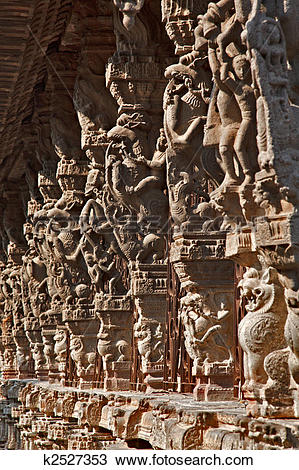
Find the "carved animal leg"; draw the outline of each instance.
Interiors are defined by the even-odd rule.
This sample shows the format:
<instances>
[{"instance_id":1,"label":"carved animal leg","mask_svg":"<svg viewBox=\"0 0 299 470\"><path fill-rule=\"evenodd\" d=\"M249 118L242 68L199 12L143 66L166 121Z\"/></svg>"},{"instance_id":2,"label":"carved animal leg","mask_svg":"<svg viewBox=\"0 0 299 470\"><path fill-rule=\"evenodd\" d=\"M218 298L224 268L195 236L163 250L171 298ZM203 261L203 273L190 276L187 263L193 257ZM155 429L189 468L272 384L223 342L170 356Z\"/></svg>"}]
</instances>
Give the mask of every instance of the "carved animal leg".
<instances>
[{"instance_id":1,"label":"carved animal leg","mask_svg":"<svg viewBox=\"0 0 299 470\"><path fill-rule=\"evenodd\" d=\"M263 356L259 354L250 353L249 355L248 353L248 369L250 380L250 388L253 389L257 387L260 387L267 382L267 375L264 369L264 356Z\"/></svg>"},{"instance_id":2,"label":"carved animal leg","mask_svg":"<svg viewBox=\"0 0 299 470\"><path fill-rule=\"evenodd\" d=\"M244 362L243 367L244 365L244 373L245 381L242 387L243 390L248 390L250 378L249 376L248 359L248 355L245 351L244 353L243 362Z\"/></svg>"}]
</instances>

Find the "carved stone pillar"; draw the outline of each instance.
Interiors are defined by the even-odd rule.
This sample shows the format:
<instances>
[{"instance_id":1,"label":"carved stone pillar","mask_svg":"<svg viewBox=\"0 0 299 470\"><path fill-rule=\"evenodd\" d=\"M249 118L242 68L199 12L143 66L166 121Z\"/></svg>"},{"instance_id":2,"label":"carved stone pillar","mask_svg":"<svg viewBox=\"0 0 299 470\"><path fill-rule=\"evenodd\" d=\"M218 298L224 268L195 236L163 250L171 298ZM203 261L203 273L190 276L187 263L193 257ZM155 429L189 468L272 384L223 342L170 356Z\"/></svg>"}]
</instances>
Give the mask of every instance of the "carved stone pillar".
<instances>
[{"instance_id":1,"label":"carved stone pillar","mask_svg":"<svg viewBox=\"0 0 299 470\"><path fill-rule=\"evenodd\" d=\"M55 359L58 364L59 378L61 385L66 385L67 369L67 362L69 351L69 331L66 325L61 325L56 326L56 331L53 337L54 342L55 340L54 351L55 355Z\"/></svg>"},{"instance_id":2,"label":"carved stone pillar","mask_svg":"<svg viewBox=\"0 0 299 470\"><path fill-rule=\"evenodd\" d=\"M48 378L50 383L55 383L59 382L60 377L59 364L59 357L56 353L55 348L56 345L55 338L58 326L62 324L62 316L60 311L54 310L49 310L41 314L40 319L40 323L41 327L42 337L44 348L44 354L48 370Z\"/></svg>"},{"instance_id":3,"label":"carved stone pillar","mask_svg":"<svg viewBox=\"0 0 299 470\"><path fill-rule=\"evenodd\" d=\"M100 322L100 327L98 333L98 342L97 349L102 360L104 375L104 390L130 390L132 362L131 363L132 345L132 335L133 321L131 299L129 296L109 295L96 294L95 309Z\"/></svg>"},{"instance_id":4,"label":"carved stone pillar","mask_svg":"<svg viewBox=\"0 0 299 470\"><path fill-rule=\"evenodd\" d=\"M23 328L13 329L13 337L16 344L16 360L18 372L18 379L27 379L33 377L33 371L31 365L32 360L31 359L30 343Z\"/></svg>"},{"instance_id":5,"label":"carved stone pillar","mask_svg":"<svg viewBox=\"0 0 299 470\"><path fill-rule=\"evenodd\" d=\"M90 388L95 381L96 365L97 337L99 326L99 322L96 316L94 306L90 304L78 305L64 307L62 318L70 332L70 341L69 346L70 352L70 356L74 362L75 366L75 373L79 380L79 388Z\"/></svg>"},{"instance_id":6,"label":"carved stone pillar","mask_svg":"<svg viewBox=\"0 0 299 470\"><path fill-rule=\"evenodd\" d=\"M44 353L44 346L42 337L42 333L39 321L36 317L27 317L25 320L24 327L28 340L30 344L31 353L34 363L34 367L36 378L39 380L48 380L48 370Z\"/></svg>"},{"instance_id":7,"label":"carved stone pillar","mask_svg":"<svg viewBox=\"0 0 299 470\"><path fill-rule=\"evenodd\" d=\"M164 371L164 353L166 337L165 334L165 328L167 308L167 266L164 264L147 264L137 263L132 270L131 288L134 302L136 316L134 326L134 336L137 342L137 346L138 352L141 358L141 370L143 374L143 381L146 386L146 391L151 391L151 389L163 389Z\"/></svg>"},{"instance_id":8,"label":"carved stone pillar","mask_svg":"<svg viewBox=\"0 0 299 470\"><path fill-rule=\"evenodd\" d=\"M17 371L16 350L16 344L14 340L13 334L13 313L12 290L9 285L9 275L10 271L7 267L7 269L3 270L1 274L1 287L5 298L3 306L3 310L1 326L1 330L2 336L1 340L3 349L3 370L3 378L8 379L17 377L18 373Z\"/></svg>"},{"instance_id":9,"label":"carved stone pillar","mask_svg":"<svg viewBox=\"0 0 299 470\"><path fill-rule=\"evenodd\" d=\"M6 379L16 378L18 375L17 369L16 350L16 344L14 340L12 335L5 335L5 337L3 337L2 342L4 347L3 360L3 378Z\"/></svg>"},{"instance_id":10,"label":"carved stone pillar","mask_svg":"<svg viewBox=\"0 0 299 470\"><path fill-rule=\"evenodd\" d=\"M221 232L196 232L190 233L181 232L174 235L174 241L171 247L170 258L181 283L181 288L187 293L181 299L180 315L184 326L185 346L187 351L193 362L192 374L196 377L197 383L193 393L195 399L212 401L232 399L234 395L234 286L234 267L232 262L224 259L224 252L225 234Z\"/></svg>"},{"instance_id":11,"label":"carved stone pillar","mask_svg":"<svg viewBox=\"0 0 299 470\"><path fill-rule=\"evenodd\" d=\"M298 292L291 289L286 289L285 293L288 315L285 327L285 336L288 347L289 345L288 357L288 361L291 383L291 387L294 403L294 415L297 419L299 416L299 348L299 296Z\"/></svg>"}]
</instances>

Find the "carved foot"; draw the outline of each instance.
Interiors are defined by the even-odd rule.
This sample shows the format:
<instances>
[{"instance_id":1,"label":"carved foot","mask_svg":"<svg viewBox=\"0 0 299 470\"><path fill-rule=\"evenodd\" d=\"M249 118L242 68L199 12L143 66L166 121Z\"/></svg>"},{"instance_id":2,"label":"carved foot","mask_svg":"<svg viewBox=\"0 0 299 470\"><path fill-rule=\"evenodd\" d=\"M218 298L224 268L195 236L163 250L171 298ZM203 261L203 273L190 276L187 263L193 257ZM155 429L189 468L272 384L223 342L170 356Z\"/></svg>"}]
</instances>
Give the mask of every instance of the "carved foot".
<instances>
[{"instance_id":1,"label":"carved foot","mask_svg":"<svg viewBox=\"0 0 299 470\"><path fill-rule=\"evenodd\" d=\"M255 175L250 174L246 174L244 180L241 185L241 187L242 189L249 185L253 185L255 181L254 176Z\"/></svg>"}]
</instances>

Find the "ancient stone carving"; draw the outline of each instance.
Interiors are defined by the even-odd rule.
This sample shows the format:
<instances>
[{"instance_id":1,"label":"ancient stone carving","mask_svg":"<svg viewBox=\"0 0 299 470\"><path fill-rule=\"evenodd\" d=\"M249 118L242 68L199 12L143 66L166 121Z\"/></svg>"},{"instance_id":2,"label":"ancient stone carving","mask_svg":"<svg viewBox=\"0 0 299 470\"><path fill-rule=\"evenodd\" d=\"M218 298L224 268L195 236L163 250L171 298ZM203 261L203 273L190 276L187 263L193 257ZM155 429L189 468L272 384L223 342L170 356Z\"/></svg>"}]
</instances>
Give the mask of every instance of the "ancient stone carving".
<instances>
[{"instance_id":1,"label":"ancient stone carving","mask_svg":"<svg viewBox=\"0 0 299 470\"><path fill-rule=\"evenodd\" d=\"M201 167L200 161L203 151L201 147L203 139L203 132L206 121L210 89L210 72L207 66L207 55L195 60L188 66L182 63L169 66L166 70L165 75L169 82L164 94L164 126L168 147L166 152L167 158L167 182L169 194L169 201L172 217L175 223L179 224L186 221L192 212L190 205L191 193L198 194L206 200L208 198L200 184L200 176L199 171Z\"/></svg>"},{"instance_id":2,"label":"ancient stone carving","mask_svg":"<svg viewBox=\"0 0 299 470\"><path fill-rule=\"evenodd\" d=\"M97 294L96 299L96 310L100 323L97 336L98 340L97 346L97 350L103 362L104 378L104 388L113 390L119 387L123 387L128 390L130 378L131 354L132 348L131 341L132 315L130 298L125 296L107 295L104 298L101 294Z\"/></svg>"},{"instance_id":3,"label":"ancient stone carving","mask_svg":"<svg viewBox=\"0 0 299 470\"><path fill-rule=\"evenodd\" d=\"M123 24L125 28L129 30L134 26L136 14L140 11L143 6L144 2L144 0L129 0L125 1L119 0L114 0L114 3L118 9L122 12L123 16Z\"/></svg>"},{"instance_id":4,"label":"ancient stone carving","mask_svg":"<svg viewBox=\"0 0 299 470\"><path fill-rule=\"evenodd\" d=\"M243 388L245 391L252 392L262 387L267 381L267 376L264 366L264 360L270 362L269 353L282 349L286 346L284 335L284 326L287 314L285 301L283 293L283 289L279 281L277 271L272 268L268 268L261 276L256 269L252 268L245 273L243 280L240 281L241 295L247 300L246 307L247 313L239 325L239 341L244 353L244 369L245 381Z\"/></svg>"},{"instance_id":5,"label":"ancient stone carving","mask_svg":"<svg viewBox=\"0 0 299 470\"><path fill-rule=\"evenodd\" d=\"M196 374L196 370L205 363L224 362L228 364L232 364L234 359L231 350L232 344L227 329L231 312L223 303L222 309L217 312L209 310L207 299L201 295L196 293L188 292L186 296L181 299L181 318L184 325L185 344L187 352L193 360L194 368L194 375Z\"/></svg>"},{"instance_id":6,"label":"ancient stone carving","mask_svg":"<svg viewBox=\"0 0 299 470\"><path fill-rule=\"evenodd\" d=\"M114 230L115 236L124 255L128 260L135 259L140 252L148 251L147 257L155 255L155 251L151 253L150 246L155 250L156 244L150 244L146 236L152 234L158 237L157 233L160 227L165 223L167 211L167 199L163 193L164 181L162 170L164 162L158 158L158 161L149 159L145 131L148 124L142 115L136 114L131 116L123 114L118 121L118 125L108 132L108 136L112 144L107 148L106 161L106 186L104 198L105 214ZM111 207L112 200L118 201L119 207L112 214ZM137 233L144 241L138 241Z\"/></svg>"},{"instance_id":7,"label":"ancient stone carving","mask_svg":"<svg viewBox=\"0 0 299 470\"><path fill-rule=\"evenodd\" d=\"M298 291L296 292L291 289L287 289L285 293L286 298L288 315L287 320L285 326L285 336L287 344L290 350L289 355L289 368L291 376L295 383L296 388L298 388L299 380L299 356L298 333L298 324L299 320L298 311Z\"/></svg>"}]
</instances>

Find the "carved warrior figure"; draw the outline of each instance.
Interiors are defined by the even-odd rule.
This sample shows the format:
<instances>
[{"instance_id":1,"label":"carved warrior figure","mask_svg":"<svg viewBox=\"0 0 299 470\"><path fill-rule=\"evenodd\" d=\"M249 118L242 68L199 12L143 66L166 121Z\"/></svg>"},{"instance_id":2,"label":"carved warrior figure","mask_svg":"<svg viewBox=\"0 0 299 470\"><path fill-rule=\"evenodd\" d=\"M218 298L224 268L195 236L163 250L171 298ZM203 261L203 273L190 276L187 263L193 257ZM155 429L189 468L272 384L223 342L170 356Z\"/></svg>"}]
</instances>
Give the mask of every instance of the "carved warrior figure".
<instances>
[{"instance_id":1,"label":"carved warrior figure","mask_svg":"<svg viewBox=\"0 0 299 470\"><path fill-rule=\"evenodd\" d=\"M134 114L130 115L122 115L118 121L118 125L108 132L108 137L111 141L106 154L106 182L103 201L105 214L111 226L115 227L114 233L120 248L126 258L135 260L137 256L143 256L144 249L148 251L148 257L158 253L149 252L146 237L150 235L160 241L159 230L166 221L168 203L163 191L164 187L163 166L164 162L155 152L155 159L149 159L149 150L145 130L149 123L140 115ZM141 236L138 240L137 233ZM113 205L115 208L112 213Z\"/></svg>"},{"instance_id":2,"label":"carved warrior figure","mask_svg":"<svg viewBox=\"0 0 299 470\"><path fill-rule=\"evenodd\" d=\"M201 168L201 159L206 151L202 150L203 132L207 114L210 90L210 74L207 64L207 56L194 59L190 64L181 63L169 66L164 74L169 81L164 94L164 127L167 140L167 182L169 194L169 201L172 218L177 225L186 221L191 213L190 200L192 192L207 199L207 196L201 188L199 182L199 168ZM189 62L193 57L186 57L181 62Z\"/></svg>"},{"instance_id":3,"label":"carved warrior figure","mask_svg":"<svg viewBox=\"0 0 299 470\"><path fill-rule=\"evenodd\" d=\"M283 290L278 278L278 272L273 268L268 268L261 276L255 268L250 268L245 274L239 285L242 297L246 299L246 307L247 313L239 325L239 341L244 353L244 368L245 382L242 388L246 391L253 392L267 383L267 375L264 366L264 362L270 352L281 350L287 345L284 336L284 326L286 321L287 313Z\"/></svg>"},{"instance_id":4,"label":"carved warrior figure","mask_svg":"<svg viewBox=\"0 0 299 470\"><path fill-rule=\"evenodd\" d=\"M188 353L193 360L195 369L205 363L220 363L224 362L232 364L233 360L231 349L230 339L226 337L226 325L231 313L222 303L222 309L217 312L212 312L208 305L209 301L200 294L196 293L188 292L186 296L181 299L181 310L180 314L185 330L184 334L185 338L185 345Z\"/></svg>"},{"instance_id":5,"label":"carved warrior figure","mask_svg":"<svg viewBox=\"0 0 299 470\"><path fill-rule=\"evenodd\" d=\"M82 210L80 217L80 225L83 232L79 244L83 257L85 261L90 279L96 293L103 293L106 289L109 294L119 293L123 293L124 288L122 283L120 270L117 264L117 255L119 259L121 252L116 241L112 228L105 218L103 208L98 200L91 199L86 203ZM107 290L105 286L107 283Z\"/></svg>"}]
</instances>

